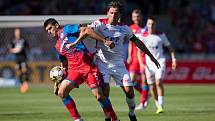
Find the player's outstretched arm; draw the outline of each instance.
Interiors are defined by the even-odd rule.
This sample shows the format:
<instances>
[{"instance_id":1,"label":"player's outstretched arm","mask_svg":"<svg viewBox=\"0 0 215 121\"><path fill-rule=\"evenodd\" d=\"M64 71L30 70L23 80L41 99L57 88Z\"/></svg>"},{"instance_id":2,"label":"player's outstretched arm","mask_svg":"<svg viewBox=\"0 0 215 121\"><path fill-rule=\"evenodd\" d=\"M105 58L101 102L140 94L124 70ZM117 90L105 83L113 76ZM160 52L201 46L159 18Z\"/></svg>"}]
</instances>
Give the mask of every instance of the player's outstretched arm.
<instances>
[{"instance_id":1,"label":"player's outstretched arm","mask_svg":"<svg viewBox=\"0 0 215 121\"><path fill-rule=\"evenodd\" d=\"M104 43L105 45L111 48L111 49L115 47L115 44L111 41L103 37L95 32L91 27L87 27L86 30L87 35L91 37L92 38Z\"/></svg>"},{"instance_id":2,"label":"player's outstretched arm","mask_svg":"<svg viewBox=\"0 0 215 121\"><path fill-rule=\"evenodd\" d=\"M75 46L76 44L84 39L88 36L90 36L92 38L104 43L105 45L111 48L111 49L115 47L115 44L111 41L107 39L106 39L94 32L94 30L90 27L81 27L80 29L80 33L78 38L77 38L75 42L72 43L67 45L67 48L71 48Z\"/></svg>"},{"instance_id":3,"label":"player's outstretched arm","mask_svg":"<svg viewBox=\"0 0 215 121\"><path fill-rule=\"evenodd\" d=\"M9 52L10 51L12 53L17 53L21 52L21 48L10 48Z\"/></svg>"},{"instance_id":4,"label":"player's outstretched arm","mask_svg":"<svg viewBox=\"0 0 215 121\"><path fill-rule=\"evenodd\" d=\"M77 40L72 43L66 45L66 48L72 48L73 47L78 43L87 37L86 28L87 27L80 27L79 31L80 31L79 37L76 39Z\"/></svg>"},{"instance_id":5,"label":"player's outstretched arm","mask_svg":"<svg viewBox=\"0 0 215 121\"><path fill-rule=\"evenodd\" d=\"M160 64L159 63L154 57L145 45L145 44L134 35L133 35L131 39L130 40L135 43L136 46L140 49L145 52L145 55L146 53L155 64L157 67L158 68L160 68Z\"/></svg>"}]
</instances>

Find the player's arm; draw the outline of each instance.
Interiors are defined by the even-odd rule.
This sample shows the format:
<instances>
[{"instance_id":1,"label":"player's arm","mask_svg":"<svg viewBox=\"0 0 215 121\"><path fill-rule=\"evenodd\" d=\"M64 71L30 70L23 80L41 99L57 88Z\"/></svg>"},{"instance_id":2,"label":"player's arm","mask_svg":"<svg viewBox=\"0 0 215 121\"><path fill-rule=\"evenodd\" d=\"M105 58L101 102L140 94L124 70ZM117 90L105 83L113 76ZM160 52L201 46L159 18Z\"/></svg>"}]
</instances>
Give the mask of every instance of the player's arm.
<instances>
[{"instance_id":1,"label":"player's arm","mask_svg":"<svg viewBox=\"0 0 215 121\"><path fill-rule=\"evenodd\" d=\"M142 52L139 48L137 54L139 65L140 63L140 68L141 72L143 69L144 71L145 65L143 62L142 56Z\"/></svg>"},{"instance_id":2,"label":"player's arm","mask_svg":"<svg viewBox=\"0 0 215 121\"><path fill-rule=\"evenodd\" d=\"M92 38L104 43L105 45L111 48L111 49L115 47L115 44L111 41L106 38L103 37L98 34L94 31L92 27L87 27L85 33L86 31L86 34Z\"/></svg>"},{"instance_id":3,"label":"player's arm","mask_svg":"<svg viewBox=\"0 0 215 121\"><path fill-rule=\"evenodd\" d=\"M58 58L60 61L61 62L60 65L64 70L64 75L63 79L60 81L56 81L54 85L54 94L57 95L58 95L58 92L61 82L67 75L68 67L68 62L65 56L64 56L60 54L59 54Z\"/></svg>"},{"instance_id":4,"label":"player's arm","mask_svg":"<svg viewBox=\"0 0 215 121\"><path fill-rule=\"evenodd\" d=\"M21 52L21 48L11 48L8 50L12 53L17 53Z\"/></svg>"},{"instance_id":5,"label":"player's arm","mask_svg":"<svg viewBox=\"0 0 215 121\"><path fill-rule=\"evenodd\" d=\"M132 43L133 42L129 41L128 50L128 54L127 63L130 64L132 60L131 54L132 50Z\"/></svg>"},{"instance_id":6,"label":"player's arm","mask_svg":"<svg viewBox=\"0 0 215 121\"><path fill-rule=\"evenodd\" d=\"M72 48L73 47L78 43L87 37L87 33L84 31L86 31L86 27L80 27L79 32L80 32L78 38L76 39L77 40L72 43L66 45L66 48Z\"/></svg>"},{"instance_id":7,"label":"player's arm","mask_svg":"<svg viewBox=\"0 0 215 121\"><path fill-rule=\"evenodd\" d=\"M106 39L99 35L95 32L94 31L91 27L82 27L80 28L80 32L79 36L76 41L72 43L67 45L67 48L69 48L73 47L79 42L86 38L88 36L99 41L104 43L105 45L110 47L111 49L115 47L115 44L111 41L107 39Z\"/></svg>"},{"instance_id":8,"label":"player's arm","mask_svg":"<svg viewBox=\"0 0 215 121\"><path fill-rule=\"evenodd\" d=\"M140 50L145 52L145 54L147 54L150 58L153 62L154 62L158 69L159 67L160 69L160 64L159 63L154 57L145 45L145 44L134 35L130 38L131 41L135 43L136 46L140 49L142 49Z\"/></svg>"},{"instance_id":9,"label":"player's arm","mask_svg":"<svg viewBox=\"0 0 215 121\"><path fill-rule=\"evenodd\" d=\"M59 59L61 63L60 64L61 66L64 70L66 74L65 75L67 74L68 68L68 61L65 56L64 56L60 54L59 55Z\"/></svg>"},{"instance_id":10,"label":"player's arm","mask_svg":"<svg viewBox=\"0 0 215 121\"><path fill-rule=\"evenodd\" d=\"M172 45L167 45L169 46L166 46L171 56L172 62L172 69L175 70L177 66L176 57L176 55L174 49L170 46Z\"/></svg>"}]
</instances>

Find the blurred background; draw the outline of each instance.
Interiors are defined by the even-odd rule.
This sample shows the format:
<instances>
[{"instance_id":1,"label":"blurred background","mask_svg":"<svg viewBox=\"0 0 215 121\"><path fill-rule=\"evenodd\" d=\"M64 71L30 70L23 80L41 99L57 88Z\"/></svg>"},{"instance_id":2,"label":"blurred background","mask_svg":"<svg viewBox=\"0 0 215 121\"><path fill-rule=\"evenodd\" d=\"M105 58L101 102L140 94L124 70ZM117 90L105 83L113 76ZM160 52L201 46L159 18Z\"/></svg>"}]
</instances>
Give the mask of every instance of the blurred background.
<instances>
[{"instance_id":1,"label":"blurred background","mask_svg":"<svg viewBox=\"0 0 215 121\"><path fill-rule=\"evenodd\" d=\"M215 28L215 0L131 0L133 1L125 0L121 0L124 6L124 12L122 21L128 25L132 24L131 19L131 13L133 9L137 8L141 9L145 21L148 15L154 15L158 20L158 30L165 32L176 52L179 68L175 71L173 71L169 68L166 73L165 82L170 83L215 83ZM16 74L14 70L14 55L8 52L8 45L13 41L14 35L14 27L21 27L21 35L29 44L28 57L30 69L30 77L33 83L49 82L48 73L51 67L58 64L54 47L54 42L45 32L42 27L44 19L40 19L41 25L21 26L19 24L11 26L11 23L7 25L3 23L9 21L3 17L15 16L13 22L20 21L21 15L30 18L33 16L60 15L106 15L106 6L109 1L95 0L0 0L0 22L1 26L0 29L0 77L7 78L14 78ZM90 16L85 17L90 19ZM71 23L73 22L71 17Z\"/></svg>"}]
</instances>

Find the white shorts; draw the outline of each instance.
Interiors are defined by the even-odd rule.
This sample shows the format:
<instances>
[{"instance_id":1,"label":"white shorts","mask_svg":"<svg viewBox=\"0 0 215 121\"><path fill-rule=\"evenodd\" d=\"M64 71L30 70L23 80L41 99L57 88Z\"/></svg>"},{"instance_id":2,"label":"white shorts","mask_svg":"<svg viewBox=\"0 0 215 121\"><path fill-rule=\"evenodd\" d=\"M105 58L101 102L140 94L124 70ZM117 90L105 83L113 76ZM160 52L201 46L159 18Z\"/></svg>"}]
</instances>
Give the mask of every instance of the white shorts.
<instances>
[{"instance_id":1,"label":"white shorts","mask_svg":"<svg viewBox=\"0 0 215 121\"><path fill-rule=\"evenodd\" d=\"M159 62L161 66L159 69L157 68L153 62L146 63L145 70L147 82L148 84L152 84L155 83L156 80L160 80L162 81L164 77L165 73L166 65L165 60L159 60Z\"/></svg>"},{"instance_id":2,"label":"white shorts","mask_svg":"<svg viewBox=\"0 0 215 121\"><path fill-rule=\"evenodd\" d=\"M109 65L101 62L99 62L97 61L96 63L98 67L100 72L102 73L103 77L105 83L110 83L111 76L113 78L116 83L116 85L121 86L133 86L133 83L130 78L129 73L126 68L123 62L114 66L107 66Z\"/></svg>"}]
</instances>

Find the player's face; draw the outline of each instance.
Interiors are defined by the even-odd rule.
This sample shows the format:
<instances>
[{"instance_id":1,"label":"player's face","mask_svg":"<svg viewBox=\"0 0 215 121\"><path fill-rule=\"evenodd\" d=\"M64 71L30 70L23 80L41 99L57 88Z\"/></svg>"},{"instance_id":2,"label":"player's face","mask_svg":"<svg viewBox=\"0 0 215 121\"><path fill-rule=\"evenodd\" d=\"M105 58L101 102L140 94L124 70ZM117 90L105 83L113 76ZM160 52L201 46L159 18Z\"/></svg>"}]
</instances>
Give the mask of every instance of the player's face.
<instances>
[{"instance_id":1,"label":"player's face","mask_svg":"<svg viewBox=\"0 0 215 121\"><path fill-rule=\"evenodd\" d=\"M140 24L142 20L142 15L138 13L132 13L132 21L136 24Z\"/></svg>"},{"instance_id":2,"label":"player's face","mask_svg":"<svg viewBox=\"0 0 215 121\"><path fill-rule=\"evenodd\" d=\"M16 39L19 40L21 35L20 32L21 34L20 29L15 29L14 34Z\"/></svg>"},{"instance_id":3,"label":"player's face","mask_svg":"<svg viewBox=\"0 0 215 121\"><path fill-rule=\"evenodd\" d=\"M118 21L120 17L120 13L118 8L110 8L107 13L108 19L110 22L118 22Z\"/></svg>"},{"instance_id":4,"label":"player's face","mask_svg":"<svg viewBox=\"0 0 215 121\"><path fill-rule=\"evenodd\" d=\"M57 35L58 29L57 25L48 24L45 29L52 37L55 37Z\"/></svg>"},{"instance_id":5,"label":"player's face","mask_svg":"<svg viewBox=\"0 0 215 121\"><path fill-rule=\"evenodd\" d=\"M149 31L154 31L156 28L156 24L154 20L150 19L148 19L147 22L147 27Z\"/></svg>"}]
</instances>

